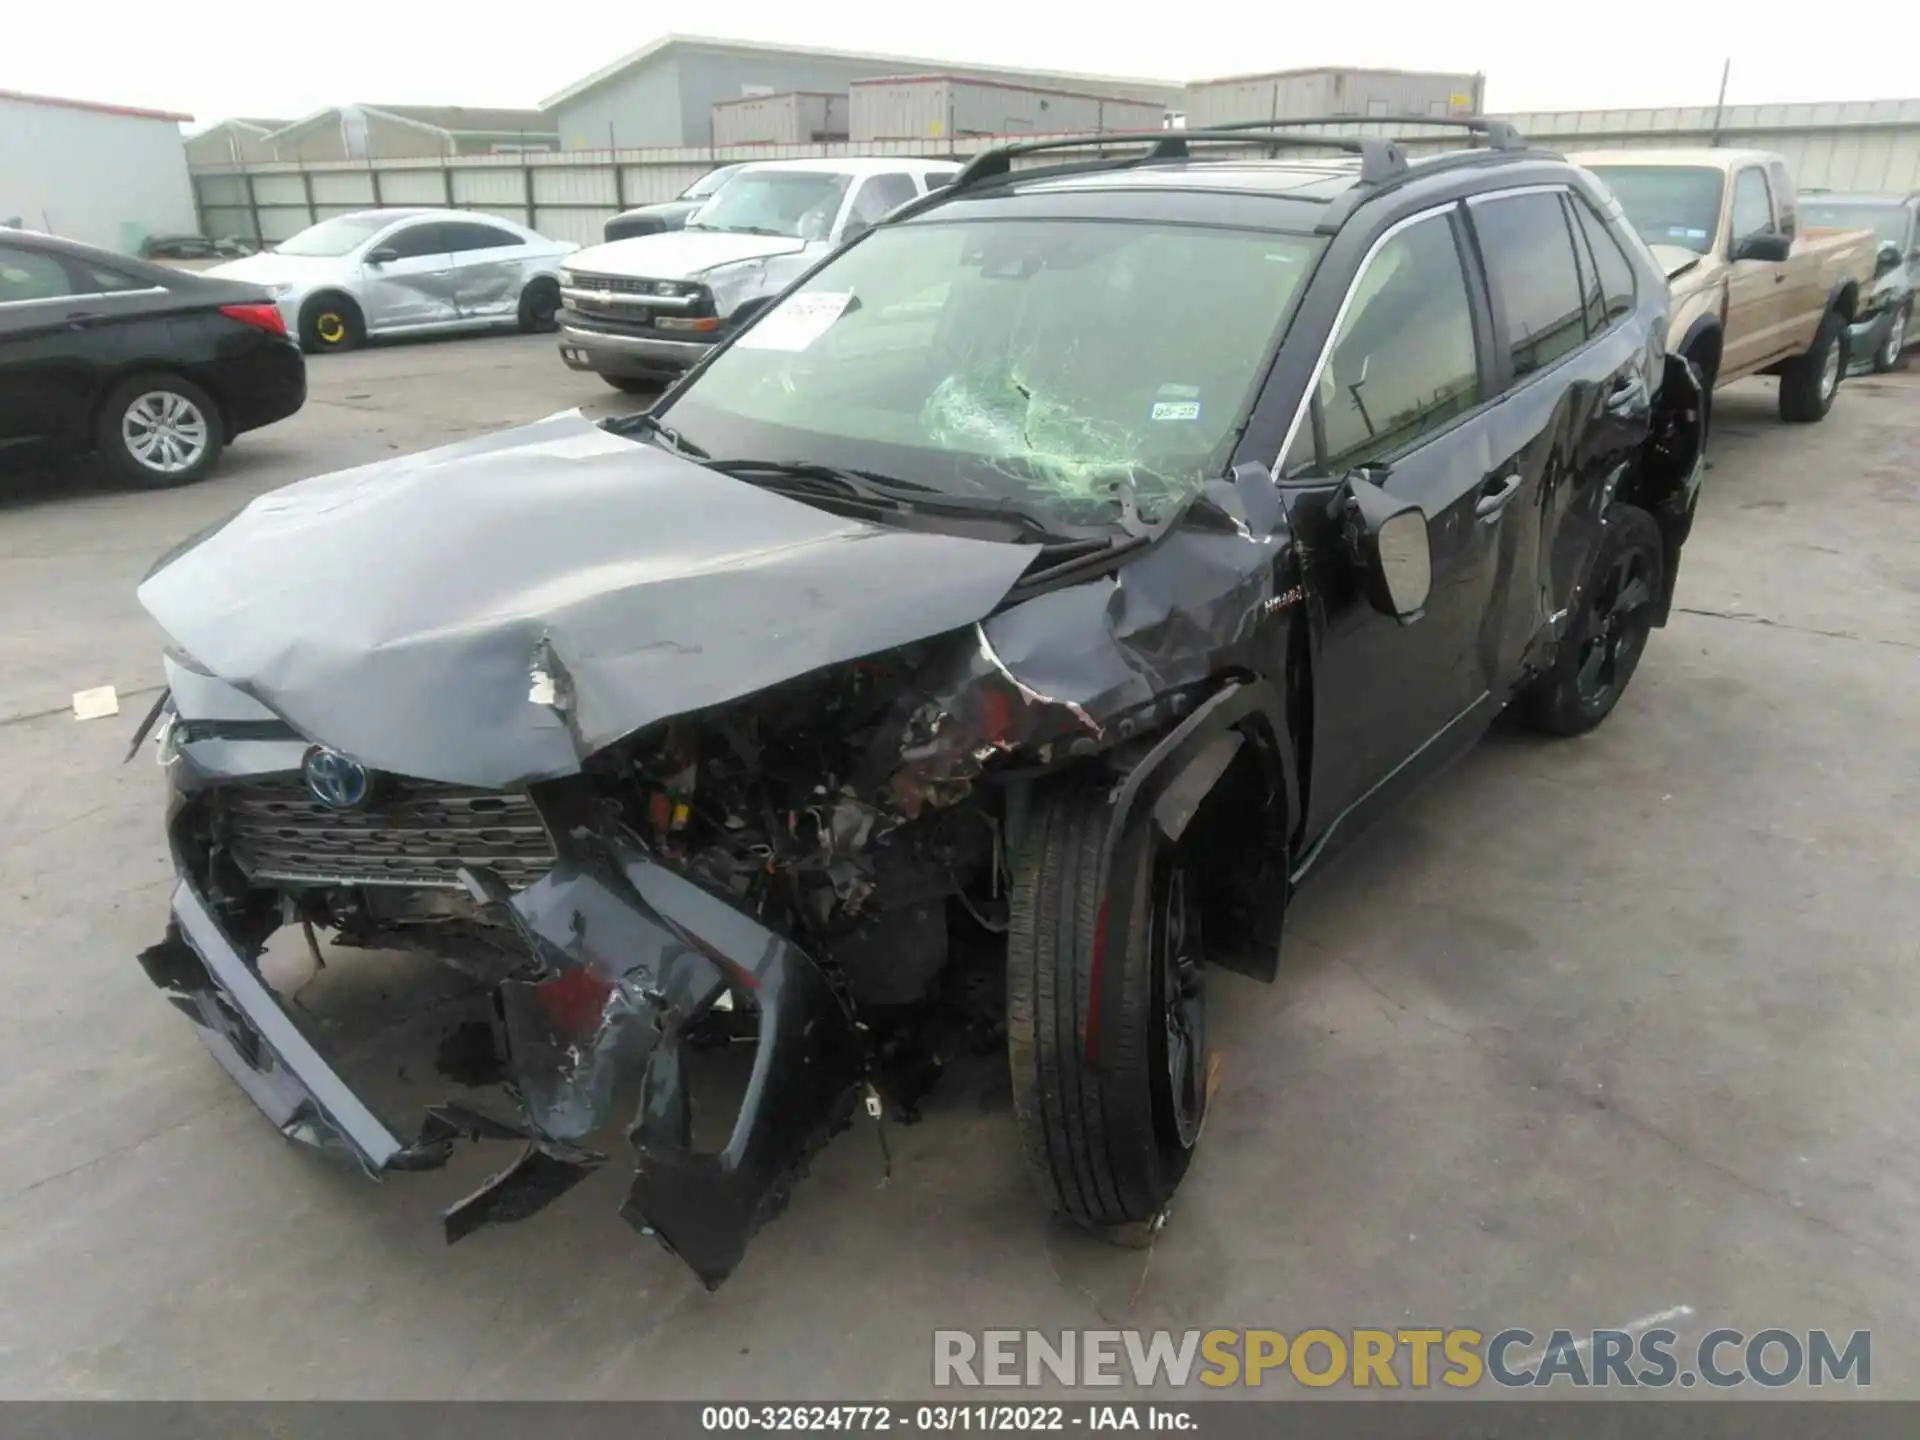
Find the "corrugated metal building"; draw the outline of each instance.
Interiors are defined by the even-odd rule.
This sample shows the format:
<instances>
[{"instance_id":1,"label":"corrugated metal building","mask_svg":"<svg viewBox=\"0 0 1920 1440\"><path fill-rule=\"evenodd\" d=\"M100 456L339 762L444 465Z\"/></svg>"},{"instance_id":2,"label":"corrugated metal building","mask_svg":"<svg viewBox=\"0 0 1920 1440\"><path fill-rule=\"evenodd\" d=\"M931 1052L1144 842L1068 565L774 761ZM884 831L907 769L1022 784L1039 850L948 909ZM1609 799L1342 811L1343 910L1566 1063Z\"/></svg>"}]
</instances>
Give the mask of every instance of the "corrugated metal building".
<instances>
[{"instance_id":1,"label":"corrugated metal building","mask_svg":"<svg viewBox=\"0 0 1920 1440\"><path fill-rule=\"evenodd\" d=\"M191 115L0 91L0 226L19 226L132 253L149 234L194 232L197 228L194 197L181 126Z\"/></svg>"},{"instance_id":2,"label":"corrugated metal building","mask_svg":"<svg viewBox=\"0 0 1920 1440\"><path fill-rule=\"evenodd\" d=\"M268 137L292 123L288 120L233 117L224 120L189 137L185 143L189 166L233 165L257 161L268 161L278 158Z\"/></svg>"},{"instance_id":3,"label":"corrugated metal building","mask_svg":"<svg viewBox=\"0 0 1920 1440\"><path fill-rule=\"evenodd\" d=\"M929 73L1079 92L1168 106L1176 106L1184 86L1175 82L955 64L940 61L677 35L669 35L588 76L543 102L557 119L562 148L596 150L714 144L713 116L716 103L770 94L800 91L846 93L854 80Z\"/></svg>"},{"instance_id":4,"label":"corrugated metal building","mask_svg":"<svg viewBox=\"0 0 1920 1440\"><path fill-rule=\"evenodd\" d=\"M850 87L851 138L854 143L883 140L1162 129L1167 110L1163 102L1133 100L1073 90L973 79L947 74L891 76L853 82Z\"/></svg>"},{"instance_id":5,"label":"corrugated metal building","mask_svg":"<svg viewBox=\"0 0 1920 1440\"><path fill-rule=\"evenodd\" d=\"M717 102L712 108L712 143L717 146L748 144L793 144L847 140L849 136L849 103L846 94L798 91Z\"/></svg>"},{"instance_id":6,"label":"corrugated metal building","mask_svg":"<svg viewBox=\"0 0 1920 1440\"><path fill-rule=\"evenodd\" d=\"M263 142L283 161L318 161L417 158L544 151L558 148L558 136L552 117L539 110L517 109L348 104L317 111L268 135Z\"/></svg>"},{"instance_id":7,"label":"corrugated metal building","mask_svg":"<svg viewBox=\"0 0 1920 1440\"><path fill-rule=\"evenodd\" d=\"M1333 116L1371 119L1480 115L1484 97L1484 75L1335 68L1317 68L1238 76L1196 82L1187 88L1186 123L1191 128L1267 119Z\"/></svg>"}]
</instances>

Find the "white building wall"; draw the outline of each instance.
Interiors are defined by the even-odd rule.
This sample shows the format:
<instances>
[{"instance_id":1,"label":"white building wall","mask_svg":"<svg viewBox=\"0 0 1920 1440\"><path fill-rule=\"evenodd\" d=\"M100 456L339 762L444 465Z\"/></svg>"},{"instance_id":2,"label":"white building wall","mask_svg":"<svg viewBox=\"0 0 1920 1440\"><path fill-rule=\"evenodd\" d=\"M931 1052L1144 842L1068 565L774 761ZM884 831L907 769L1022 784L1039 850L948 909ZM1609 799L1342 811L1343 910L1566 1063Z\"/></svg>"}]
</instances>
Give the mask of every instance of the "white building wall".
<instances>
[{"instance_id":1,"label":"white building wall","mask_svg":"<svg viewBox=\"0 0 1920 1440\"><path fill-rule=\"evenodd\" d=\"M0 96L0 225L17 218L24 227L130 253L151 233L194 233L198 228L183 134L175 121Z\"/></svg>"}]
</instances>

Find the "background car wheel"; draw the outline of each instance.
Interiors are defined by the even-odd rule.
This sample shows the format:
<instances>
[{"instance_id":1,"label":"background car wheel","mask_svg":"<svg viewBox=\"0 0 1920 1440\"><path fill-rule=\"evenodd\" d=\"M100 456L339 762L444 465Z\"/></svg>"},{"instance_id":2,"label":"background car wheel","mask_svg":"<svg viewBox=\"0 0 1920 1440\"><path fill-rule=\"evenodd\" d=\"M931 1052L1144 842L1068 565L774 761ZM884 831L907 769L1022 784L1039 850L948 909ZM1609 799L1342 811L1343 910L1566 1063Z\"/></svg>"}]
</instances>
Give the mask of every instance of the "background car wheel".
<instances>
[{"instance_id":1,"label":"background car wheel","mask_svg":"<svg viewBox=\"0 0 1920 1440\"><path fill-rule=\"evenodd\" d=\"M1807 352L1790 363L1781 373L1779 410L1782 420L1793 423L1812 423L1823 419L1831 408L1845 368L1846 326L1840 314L1830 309L1823 318L1813 344Z\"/></svg>"},{"instance_id":2,"label":"background car wheel","mask_svg":"<svg viewBox=\"0 0 1920 1440\"><path fill-rule=\"evenodd\" d=\"M1911 323L1912 306L1910 300L1896 312L1891 321L1887 338L1875 353L1873 359L1873 370L1877 373L1886 373L1904 369L1906 364L1905 346Z\"/></svg>"},{"instance_id":3,"label":"background car wheel","mask_svg":"<svg viewBox=\"0 0 1920 1440\"><path fill-rule=\"evenodd\" d=\"M1649 513L1632 505L1617 504L1609 510L1603 536L1575 602L1575 613L1552 666L1516 698L1516 713L1529 726L1548 734L1570 736L1593 730L1609 715L1628 685L1650 634L1655 607L1663 590L1665 557L1660 528Z\"/></svg>"},{"instance_id":4,"label":"background car wheel","mask_svg":"<svg viewBox=\"0 0 1920 1440\"><path fill-rule=\"evenodd\" d=\"M1149 843L1140 855L1127 916L1109 916L1099 872L1111 814L1102 789L1063 788L1036 803L1014 880L1008 940L1007 1025L1015 1110L1028 1163L1044 1198L1057 1213L1094 1228L1150 1221L1161 1213L1187 1168L1205 1118L1208 1078L1198 898L1190 868L1178 853ZM1119 1026L1100 1031L1102 1071L1095 1075L1084 1058L1095 954L1103 951L1118 964L1101 969L1100 986L1117 986Z\"/></svg>"},{"instance_id":5,"label":"background car wheel","mask_svg":"<svg viewBox=\"0 0 1920 1440\"><path fill-rule=\"evenodd\" d=\"M311 298L302 306L299 338L303 349L312 352L344 351L355 348L365 342L364 321L358 306L347 296L336 294L321 294Z\"/></svg>"},{"instance_id":6,"label":"background car wheel","mask_svg":"<svg viewBox=\"0 0 1920 1440\"><path fill-rule=\"evenodd\" d=\"M600 377L609 385L623 392L633 394L652 394L664 389L664 382L653 379L603 374Z\"/></svg>"},{"instance_id":7,"label":"background car wheel","mask_svg":"<svg viewBox=\"0 0 1920 1440\"><path fill-rule=\"evenodd\" d=\"M519 304L518 317L519 328L526 333L546 333L557 329L557 315L560 304L559 288L556 282L546 277L531 282L524 290Z\"/></svg>"},{"instance_id":8,"label":"background car wheel","mask_svg":"<svg viewBox=\"0 0 1920 1440\"><path fill-rule=\"evenodd\" d=\"M114 473L124 481L151 489L194 482L206 474L223 450L224 440L220 410L202 389L181 377L155 373L132 376L115 387L100 410L96 439L98 450Z\"/></svg>"}]
</instances>

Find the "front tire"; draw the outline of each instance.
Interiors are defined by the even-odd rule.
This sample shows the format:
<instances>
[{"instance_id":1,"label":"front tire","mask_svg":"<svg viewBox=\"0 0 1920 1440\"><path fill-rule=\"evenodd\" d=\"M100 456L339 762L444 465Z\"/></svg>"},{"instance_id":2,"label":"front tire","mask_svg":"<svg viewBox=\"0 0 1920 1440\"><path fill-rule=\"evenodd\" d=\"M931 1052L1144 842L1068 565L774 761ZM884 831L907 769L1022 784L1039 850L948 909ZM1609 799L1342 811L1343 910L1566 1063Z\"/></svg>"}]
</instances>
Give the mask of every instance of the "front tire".
<instances>
[{"instance_id":1,"label":"front tire","mask_svg":"<svg viewBox=\"0 0 1920 1440\"><path fill-rule=\"evenodd\" d=\"M629 376L614 375L602 373L601 377L605 383L622 392L632 394L654 394L664 388L664 382L660 381Z\"/></svg>"},{"instance_id":2,"label":"front tire","mask_svg":"<svg viewBox=\"0 0 1920 1440\"><path fill-rule=\"evenodd\" d=\"M1824 418L1831 408L1846 367L1846 324L1838 311L1829 310L1822 318L1814 343L1806 353L1790 362L1782 371L1779 395L1779 412L1782 420L1791 423L1815 423Z\"/></svg>"},{"instance_id":3,"label":"front tire","mask_svg":"<svg viewBox=\"0 0 1920 1440\"><path fill-rule=\"evenodd\" d=\"M1874 353L1872 365L1874 373L1888 373L1904 369L1907 362L1905 351L1906 339L1911 323L1912 301L1907 301L1895 314L1890 324L1887 338Z\"/></svg>"},{"instance_id":4,"label":"front tire","mask_svg":"<svg viewBox=\"0 0 1920 1440\"><path fill-rule=\"evenodd\" d=\"M1574 736L1593 730L1607 718L1626 689L1650 635L1655 607L1664 585L1665 552L1660 528L1651 515L1636 506L1616 504L1608 511L1603 536L1576 598L1576 614L1551 667L1516 697L1515 708L1520 719L1534 729L1556 736Z\"/></svg>"},{"instance_id":5,"label":"front tire","mask_svg":"<svg viewBox=\"0 0 1920 1440\"><path fill-rule=\"evenodd\" d=\"M306 301L300 314L299 337L302 348L311 354L352 350L365 342L364 319L358 306L348 297L338 294L319 294Z\"/></svg>"},{"instance_id":6,"label":"front tire","mask_svg":"<svg viewBox=\"0 0 1920 1440\"><path fill-rule=\"evenodd\" d=\"M1136 855L1128 915L1109 915L1099 873L1112 815L1101 787L1065 787L1036 802L1014 881L1008 938L1007 1025L1015 1110L1028 1164L1045 1202L1056 1212L1090 1229L1155 1222L1187 1170L1205 1118L1208 1077L1197 890L1185 859L1150 833ZM1095 995L1095 955L1101 952L1098 988L1119 987L1099 1032L1102 1067L1097 1074L1087 1062L1088 1021Z\"/></svg>"},{"instance_id":7,"label":"front tire","mask_svg":"<svg viewBox=\"0 0 1920 1440\"><path fill-rule=\"evenodd\" d=\"M533 281L524 290L518 306L518 324L521 331L527 333L551 333L558 328L557 317L560 306L559 286L551 279L541 278Z\"/></svg>"},{"instance_id":8,"label":"front tire","mask_svg":"<svg viewBox=\"0 0 1920 1440\"><path fill-rule=\"evenodd\" d=\"M208 473L224 448L224 435L220 410L204 390L183 378L162 372L131 376L113 389L102 407L97 424L96 445L108 466L121 481L144 488L166 488L198 481Z\"/></svg>"}]
</instances>

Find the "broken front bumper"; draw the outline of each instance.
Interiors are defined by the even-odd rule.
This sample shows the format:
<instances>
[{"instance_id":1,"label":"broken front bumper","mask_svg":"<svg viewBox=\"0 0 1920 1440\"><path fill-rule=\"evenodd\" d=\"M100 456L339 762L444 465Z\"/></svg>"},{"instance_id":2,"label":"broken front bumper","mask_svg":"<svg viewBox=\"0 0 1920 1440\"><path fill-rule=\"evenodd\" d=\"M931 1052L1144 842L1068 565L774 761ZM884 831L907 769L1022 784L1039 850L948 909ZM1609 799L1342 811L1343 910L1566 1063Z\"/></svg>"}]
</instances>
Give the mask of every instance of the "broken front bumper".
<instances>
[{"instance_id":1,"label":"broken front bumper","mask_svg":"<svg viewBox=\"0 0 1920 1440\"><path fill-rule=\"evenodd\" d=\"M521 1159L444 1215L449 1242L490 1224L529 1216L597 1168L606 1157L579 1144L605 1121L620 1078L642 1075L641 1104L630 1131L638 1165L622 1215L678 1255L713 1289L736 1267L753 1232L783 1204L789 1183L850 1113L863 1073L849 1011L816 964L791 943L635 850L612 848L592 857L563 858L548 875L516 896L484 873L470 880L479 899L507 907L512 924L542 965L540 977L497 988L520 1123L501 1121L454 1104L430 1109L416 1138L407 1141L361 1099L299 1027L190 879L174 891L168 937L139 957L149 976L191 1020L219 1062L289 1139L350 1154L372 1175L444 1165L458 1137L519 1139ZM759 1017L759 1042L739 1114L720 1150L694 1151L684 1052L686 1026L707 1014L723 994Z\"/></svg>"}]
</instances>

